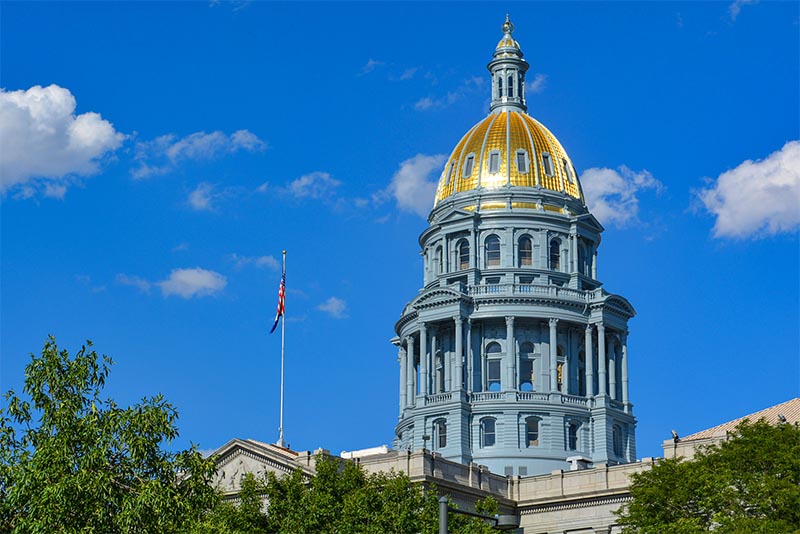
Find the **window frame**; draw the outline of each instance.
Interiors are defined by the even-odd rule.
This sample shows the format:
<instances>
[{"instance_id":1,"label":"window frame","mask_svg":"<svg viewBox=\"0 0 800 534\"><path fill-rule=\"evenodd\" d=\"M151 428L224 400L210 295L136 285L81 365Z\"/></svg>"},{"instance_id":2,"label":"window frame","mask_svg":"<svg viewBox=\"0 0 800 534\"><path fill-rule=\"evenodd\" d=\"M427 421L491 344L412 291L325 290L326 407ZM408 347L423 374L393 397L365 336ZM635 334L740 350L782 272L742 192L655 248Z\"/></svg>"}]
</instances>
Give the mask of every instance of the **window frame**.
<instances>
[{"instance_id":1,"label":"window frame","mask_svg":"<svg viewBox=\"0 0 800 534\"><path fill-rule=\"evenodd\" d=\"M561 271L561 264L560 260L561 254L561 241L557 238L552 238L549 243L548 258L548 263L550 270L557 271Z\"/></svg>"},{"instance_id":2,"label":"window frame","mask_svg":"<svg viewBox=\"0 0 800 534\"><path fill-rule=\"evenodd\" d=\"M533 239L528 235L526 234L519 237L518 242L518 267L533 267ZM524 250L527 254L528 263L525 263L523 254ZM528 247L527 250L523 249L523 243L527 242Z\"/></svg>"},{"instance_id":3,"label":"window frame","mask_svg":"<svg viewBox=\"0 0 800 534\"><path fill-rule=\"evenodd\" d=\"M517 171L521 174L527 174L530 170L530 159L526 150L522 149L518 149L515 153L515 163L517 167ZM524 169L520 166L521 160L522 161Z\"/></svg>"},{"instance_id":4,"label":"window frame","mask_svg":"<svg viewBox=\"0 0 800 534\"><path fill-rule=\"evenodd\" d=\"M470 269L470 245L469 240L463 239L458 242L457 247L458 260L459 270Z\"/></svg>"},{"instance_id":5,"label":"window frame","mask_svg":"<svg viewBox=\"0 0 800 534\"><path fill-rule=\"evenodd\" d=\"M486 268L495 267L502 267L501 246L501 239L495 234L489 234L484 241L484 262ZM492 244L496 244L496 250L490 250L490 240Z\"/></svg>"},{"instance_id":6,"label":"window frame","mask_svg":"<svg viewBox=\"0 0 800 534\"><path fill-rule=\"evenodd\" d=\"M549 177L553 177L554 173L554 168L551 155L545 151L542 155L542 161L545 174Z\"/></svg>"},{"instance_id":7,"label":"window frame","mask_svg":"<svg viewBox=\"0 0 800 534\"><path fill-rule=\"evenodd\" d=\"M530 416L525 419L525 448L538 447L540 443L540 430L539 423L541 419L535 416ZM532 434L536 439L531 439ZM533 430L531 430L532 426L533 425Z\"/></svg>"},{"instance_id":8,"label":"window frame","mask_svg":"<svg viewBox=\"0 0 800 534\"><path fill-rule=\"evenodd\" d=\"M474 172L475 155L474 153L470 153L465 157L462 173L463 178L470 178ZM469 172L466 171L469 170Z\"/></svg>"},{"instance_id":9,"label":"window frame","mask_svg":"<svg viewBox=\"0 0 800 534\"><path fill-rule=\"evenodd\" d=\"M480 444L481 448L495 447L497 441L497 431L496 418L492 417L485 417L480 420ZM487 425L491 425L491 431L487 430ZM491 436L491 443L487 443L489 436Z\"/></svg>"},{"instance_id":10,"label":"window frame","mask_svg":"<svg viewBox=\"0 0 800 534\"><path fill-rule=\"evenodd\" d=\"M489 174L496 174L500 172L500 166L501 168L500 159L500 150L493 150L489 152L488 166L488 170Z\"/></svg>"}]
</instances>

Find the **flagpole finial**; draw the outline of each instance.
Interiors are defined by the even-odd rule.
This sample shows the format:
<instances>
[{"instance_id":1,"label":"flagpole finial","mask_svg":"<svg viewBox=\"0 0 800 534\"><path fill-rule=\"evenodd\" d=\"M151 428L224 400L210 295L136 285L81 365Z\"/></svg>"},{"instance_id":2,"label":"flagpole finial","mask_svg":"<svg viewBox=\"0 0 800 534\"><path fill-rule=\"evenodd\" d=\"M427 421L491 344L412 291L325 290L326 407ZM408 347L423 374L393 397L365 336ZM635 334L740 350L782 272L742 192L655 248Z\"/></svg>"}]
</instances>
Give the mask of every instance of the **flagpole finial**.
<instances>
[{"instance_id":1,"label":"flagpole finial","mask_svg":"<svg viewBox=\"0 0 800 534\"><path fill-rule=\"evenodd\" d=\"M285 255L286 254L286 250L284 250L281 252Z\"/></svg>"}]
</instances>

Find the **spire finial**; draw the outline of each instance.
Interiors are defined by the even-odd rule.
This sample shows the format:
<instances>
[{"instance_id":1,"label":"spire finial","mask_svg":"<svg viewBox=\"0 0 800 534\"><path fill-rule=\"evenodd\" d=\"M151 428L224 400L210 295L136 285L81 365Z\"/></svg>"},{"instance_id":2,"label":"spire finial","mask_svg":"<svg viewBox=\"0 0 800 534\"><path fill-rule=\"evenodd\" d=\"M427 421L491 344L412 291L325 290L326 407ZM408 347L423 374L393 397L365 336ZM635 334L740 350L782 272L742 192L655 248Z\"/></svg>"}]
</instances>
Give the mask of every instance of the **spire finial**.
<instances>
[{"instance_id":1,"label":"spire finial","mask_svg":"<svg viewBox=\"0 0 800 534\"><path fill-rule=\"evenodd\" d=\"M507 12L505 21L503 25L502 26L502 31L506 34L510 35L514 30L514 26L512 22L511 24L510 18L508 13Z\"/></svg>"}]
</instances>

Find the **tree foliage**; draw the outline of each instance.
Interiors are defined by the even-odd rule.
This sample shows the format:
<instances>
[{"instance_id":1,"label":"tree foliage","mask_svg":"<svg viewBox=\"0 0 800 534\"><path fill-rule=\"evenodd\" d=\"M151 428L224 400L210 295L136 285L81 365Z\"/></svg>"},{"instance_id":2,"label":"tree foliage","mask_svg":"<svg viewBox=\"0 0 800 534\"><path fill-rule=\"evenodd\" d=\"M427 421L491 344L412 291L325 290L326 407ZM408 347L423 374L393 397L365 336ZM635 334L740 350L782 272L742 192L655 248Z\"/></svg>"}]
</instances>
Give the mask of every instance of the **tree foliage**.
<instances>
[{"instance_id":1,"label":"tree foliage","mask_svg":"<svg viewBox=\"0 0 800 534\"><path fill-rule=\"evenodd\" d=\"M800 532L800 427L796 424L771 425L761 419L753 424L746 420L738 426L730 439L702 449L693 460L667 459L659 461L651 470L634 475L630 489L633 500L618 513L625 533L663 533L691 534L711 531L722 534L783 534Z\"/></svg>"},{"instance_id":2,"label":"tree foliage","mask_svg":"<svg viewBox=\"0 0 800 534\"><path fill-rule=\"evenodd\" d=\"M435 488L427 488L411 482L405 474L395 473L368 474L357 464L319 456L317 460L315 476L308 478L299 470L280 478L269 472L262 480L245 477L239 507L223 504L206 518L204 528L227 534L283 533L290 534L306 532L332 534L437 533L438 529L438 493ZM493 530L480 519L450 514L450 532L465 534L488 534ZM497 512L497 503L490 497L476 505L479 512L491 515ZM255 495L264 495L270 505L258 516Z\"/></svg>"},{"instance_id":3,"label":"tree foliage","mask_svg":"<svg viewBox=\"0 0 800 534\"><path fill-rule=\"evenodd\" d=\"M71 358L66 350L60 350L51 336L39 356L32 355L26 371L23 391L27 399L10 390L5 396L6 405L0 408L0 531L18 533L80 532L89 533L184 532L215 504L217 496L209 482L215 465L193 449L175 453L164 450L161 446L178 436L176 410L158 394L127 408L100 397L113 361L107 356L99 357L88 342Z\"/></svg>"}]
</instances>

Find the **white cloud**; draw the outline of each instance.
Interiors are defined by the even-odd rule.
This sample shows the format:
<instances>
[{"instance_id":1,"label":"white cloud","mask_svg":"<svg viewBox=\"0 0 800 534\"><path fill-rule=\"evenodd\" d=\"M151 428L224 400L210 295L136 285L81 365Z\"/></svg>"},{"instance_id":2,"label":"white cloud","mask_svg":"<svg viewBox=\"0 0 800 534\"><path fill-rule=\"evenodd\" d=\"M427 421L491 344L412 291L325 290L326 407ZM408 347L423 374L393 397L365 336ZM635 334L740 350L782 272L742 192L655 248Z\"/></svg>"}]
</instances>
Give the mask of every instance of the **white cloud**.
<instances>
[{"instance_id":1,"label":"white cloud","mask_svg":"<svg viewBox=\"0 0 800 534\"><path fill-rule=\"evenodd\" d=\"M75 116L76 100L68 89L55 85L44 87L36 85L27 90L7 91L0 89L0 138L3 148L0 152L0 193L4 193L12 187L21 189L20 197L29 197L40 191L43 195L62 198L75 176L88 176L99 172L99 160L117 149L125 139L125 135L116 131L112 124L93 111Z\"/></svg>"},{"instance_id":2,"label":"white cloud","mask_svg":"<svg viewBox=\"0 0 800 534\"><path fill-rule=\"evenodd\" d=\"M121 273L116 275L116 282L120 284L135 287L145 293L149 293L152 285L149 281L137 276L128 275Z\"/></svg>"},{"instance_id":3,"label":"white cloud","mask_svg":"<svg viewBox=\"0 0 800 534\"><path fill-rule=\"evenodd\" d=\"M192 209L200 211L210 211L213 209L212 202L214 198L214 185L204 182L199 184L196 188L189 193L188 198L188 204Z\"/></svg>"},{"instance_id":4,"label":"white cloud","mask_svg":"<svg viewBox=\"0 0 800 534\"><path fill-rule=\"evenodd\" d=\"M131 170L132 177L139 179L152 176L165 174L174 170L181 161L194 160L208 160L217 158L225 154L233 154L241 151L252 152L264 151L268 145L249 130L238 130L229 136L220 131L208 132L196 132L185 137L179 139L173 134L164 135L149 141L141 141L136 143L135 150L135 158L139 166Z\"/></svg>"},{"instance_id":5,"label":"white cloud","mask_svg":"<svg viewBox=\"0 0 800 534\"><path fill-rule=\"evenodd\" d=\"M175 269L171 271L169 278L158 283L164 296L176 295L186 299L197 297L213 295L223 290L227 286L227 281L226 277L216 272L199 268L190 268L186 269Z\"/></svg>"},{"instance_id":6,"label":"white cloud","mask_svg":"<svg viewBox=\"0 0 800 534\"><path fill-rule=\"evenodd\" d=\"M280 261L273 256L268 255L260 256L243 256L233 253L230 257L236 268L243 268L247 266L254 266L258 268L262 268L266 267L277 272L280 269L281 265Z\"/></svg>"},{"instance_id":7,"label":"white cloud","mask_svg":"<svg viewBox=\"0 0 800 534\"><path fill-rule=\"evenodd\" d=\"M347 306L345 301L336 297L330 297L327 301L317 306L317 309L324 312L337 319L342 319L347 318L346 310Z\"/></svg>"},{"instance_id":8,"label":"white cloud","mask_svg":"<svg viewBox=\"0 0 800 534\"><path fill-rule=\"evenodd\" d=\"M527 91L536 94L543 92L546 86L548 76L545 74L537 73L532 80L527 83L526 86Z\"/></svg>"},{"instance_id":9,"label":"white cloud","mask_svg":"<svg viewBox=\"0 0 800 534\"><path fill-rule=\"evenodd\" d=\"M288 185L286 189L289 193L299 198L309 197L315 199L332 196L334 191L342 183L335 179L327 172L316 171L297 178Z\"/></svg>"},{"instance_id":10,"label":"white cloud","mask_svg":"<svg viewBox=\"0 0 800 534\"><path fill-rule=\"evenodd\" d=\"M384 62L370 58L361 70L359 75L364 75L374 71L378 67L384 65Z\"/></svg>"},{"instance_id":11,"label":"white cloud","mask_svg":"<svg viewBox=\"0 0 800 534\"><path fill-rule=\"evenodd\" d=\"M389 191L394 197L398 205L401 209L415 213L425 219L432 209L437 183L428 179L433 171L440 170L446 159L445 154L431 155L420 154L402 162L399 169L392 178Z\"/></svg>"},{"instance_id":12,"label":"white cloud","mask_svg":"<svg viewBox=\"0 0 800 534\"><path fill-rule=\"evenodd\" d=\"M403 71L399 78L401 80L408 80L413 78L416 73L419 69L418 67L411 67L413 68L408 68Z\"/></svg>"},{"instance_id":13,"label":"white cloud","mask_svg":"<svg viewBox=\"0 0 800 534\"><path fill-rule=\"evenodd\" d=\"M743 5L752 4L758 3L758 0L736 0L728 5L728 12L731 22L735 21L740 13Z\"/></svg>"},{"instance_id":14,"label":"white cloud","mask_svg":"<svg viewBox=\"0 0 800 534\"><path fill-rule=\"evenodd\" d=\"M760 237L796 231L800 225L800 140L789 141L780 149L763 160L746 160L735 168L722 173L713 183L712 187L700 190L697 194L707 210L717 217L712 234L720 238L737 238Z\"/></svg>"},{"instance_id":15,"label":"white cloud","mask_svg":"<svg viewBox=\"0 0 800 534\"><path fill-rule=\"evenodd\" d=\"M639 199L637 195L642 191L653 188L659 194L663 188L663 184L652 176L647 170L636 172L623 165L617 169L603 168L591 168L584 171L580 178L585 198L586 204L590 211L602 224L623 227L628 223L638 220Z\"/></svg>"},{"instance_id":16,"label":"white cloud","mask_svg":"<svg viewBox=\"0 0 800 534\"><path fill-rule=\"evenodd\" d=\"M423 97L414 104L414 108L419 111L421 111L429 109L435 105L435 103L433 99L429 97Z\"/></svg>"},{"instance_id":17,"label":"white cloud","mask_svg":"<svg viewBox=\"0 0 800 534\"><path fill-rule=\"evenodd\" d=\"M478 90L485 84L485 78L475 76L465 80L454 90L448 92L445 96L437 98L429 96L419 99L414 105L415 110L422 111L428 110L434 108L439 109L447 107L455 103L466 96Z\"/></svg>"}]
</instances>

